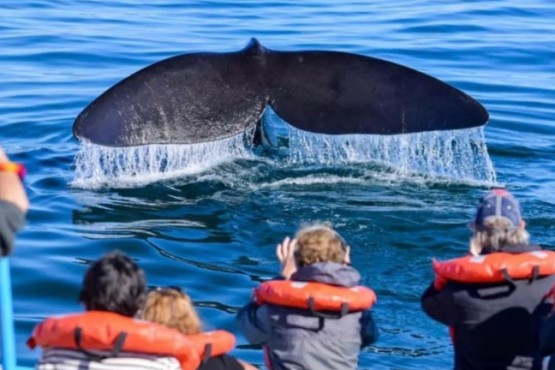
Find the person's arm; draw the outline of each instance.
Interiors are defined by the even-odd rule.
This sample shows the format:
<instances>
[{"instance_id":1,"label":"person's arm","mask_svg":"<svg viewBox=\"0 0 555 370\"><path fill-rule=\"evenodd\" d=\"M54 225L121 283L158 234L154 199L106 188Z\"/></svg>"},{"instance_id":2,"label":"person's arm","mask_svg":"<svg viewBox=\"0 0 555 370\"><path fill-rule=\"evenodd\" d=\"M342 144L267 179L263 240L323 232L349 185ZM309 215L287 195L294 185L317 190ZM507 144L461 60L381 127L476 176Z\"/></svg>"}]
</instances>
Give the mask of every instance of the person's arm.
<instances>
[{"instance_id":1,"label":"person's arm","mask_svg":"<svg viewBox=\"0 0 555 370\"><path fill-rule=\"evenodd\" d=\"M24 188L17 174L10 171L0 171L0 200L10 202L14 204L24 213L28 210L29 204ZM9 159L0 146L0 163L9 162Z\"/></svg>"},{"instance_id":2,"label":"person's arm","mask_svg":"<svg viewBox=\"0 0 555 370\"><path fill-rule=\"evenodd\" d=\"M362 342L361 347L365 347L377 341L379 334L377 325L376 325L370 310L366 310L368 311L364 311L361 317L361 334Z\"/></svg>"},{"instance_id":3,"label":"person's arm","mask_svg":"<svg viewBox=\"0 0 555 370\"><path fill-rule=\"evenodd\" d=\"M263 344L267 342L270 331L268 312L266 305L258 305L252 302L241 309L237 315L236 321L243 334L251 344ZM276 246L276 255L281 265L281 276L276 278L288 280L297 270L294 254L296 246L296 239L292 239L285 237L283 241Z\"/></svg>"},{"instance_id":4,"label":"person's arm","mask_svg":"<svg viewBox=\"0 0 555 370\"><path fill-rule=\"evenodd\" d=\"M448 284L439 291L432 283L421 297L421 305L423 310L428 316L437 321L449 326L457 325L458 310L454 300L453 292Z\"/></svg>"},{"instance_id":5,"label":"person's arm","mask_svg":"<svg viewBox=\"0 0 555 370\"><path fill-rule=\"evenodd\" d=\"M282 243L278 244L276 250L276 255L281 265L281 270L280 274L283 279L289 280L293 274L297 271L296 260L295 262L294 252L295 254L297 239L290 239L289 237L285 237Z\"/></svg>"},{"instance_id":6,"label":"person's arm","mask_svg":"<svg viewBox=\"0 0 555 370\"><path fill-rule=\"evenodd\" d=\"M250 303L242 308L237 315L236 321L241 331L250 344L265 344L268 340L270 330L268 313L266 305L259 306L254 303Z\"/></svg>"},{"instance_id":7,"label":"person's arm","mask_svg":"<svg viewBox=\"0 0 555 370\"><path fill-rule=\"evenodd\" d=\"M21 181L16 173L9 171L0 171L0 256L6 256L12 253L13 246L13 242L15 234L23 225L25 220L24 214L27 210L29 205L27 197ZM0 146L0 163L5 162L10 162Z\"/></svg>"}]
</instances>

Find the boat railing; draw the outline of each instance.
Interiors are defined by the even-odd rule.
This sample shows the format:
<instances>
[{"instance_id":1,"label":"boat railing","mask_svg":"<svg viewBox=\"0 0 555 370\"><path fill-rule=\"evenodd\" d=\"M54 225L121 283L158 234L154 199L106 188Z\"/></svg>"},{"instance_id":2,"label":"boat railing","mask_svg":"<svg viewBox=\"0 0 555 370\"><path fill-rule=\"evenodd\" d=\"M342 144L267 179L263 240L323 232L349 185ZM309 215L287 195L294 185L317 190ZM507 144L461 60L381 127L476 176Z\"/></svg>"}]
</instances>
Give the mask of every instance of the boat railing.
<instances>
[{"instance_id":1,"label":"boat railing","mask_svg":"<svg viewBox=\"0 0 555 370\"><path fill-rule=\"evenodd\" d=\"M13 310L12 291L9 258L7 257L0 257L0 315L1 337L1 352L0 350L1 363L0 370L32 370L32 368L26 367L18 367L17 364Z\"/></svg>"}]
</instances>

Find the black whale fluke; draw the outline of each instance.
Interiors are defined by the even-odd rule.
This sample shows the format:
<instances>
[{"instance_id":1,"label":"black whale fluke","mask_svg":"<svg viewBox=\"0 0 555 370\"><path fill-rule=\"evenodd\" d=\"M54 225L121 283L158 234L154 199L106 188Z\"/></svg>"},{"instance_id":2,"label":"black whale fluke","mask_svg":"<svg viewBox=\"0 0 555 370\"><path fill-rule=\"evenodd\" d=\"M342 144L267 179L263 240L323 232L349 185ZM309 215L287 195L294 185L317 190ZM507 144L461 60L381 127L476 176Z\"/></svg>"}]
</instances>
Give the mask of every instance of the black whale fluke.
<instances>
[{"instance_id":1,"label":"black whale fluke","mask_svg":"<svg viewBox=\"0 0 555 370\"><path fill-rule=\"evenodd\" d=\"M489 119L487 111L480 103L461 91L433 77L395 63L351 53L327 51L297 51L285 52L266 49L253 38L244 50L228 53L190 53L169 58L151 65L122 80L102 94L81 112L74 123L73 130L75 136L104 146L131 146L149 144L187 144L212 141L239 134L258 123L268 103L288 124L306 131L327 134L373 134L388 135L428 131L460 129L484 125Z\"/></svg>"}]
</instances>

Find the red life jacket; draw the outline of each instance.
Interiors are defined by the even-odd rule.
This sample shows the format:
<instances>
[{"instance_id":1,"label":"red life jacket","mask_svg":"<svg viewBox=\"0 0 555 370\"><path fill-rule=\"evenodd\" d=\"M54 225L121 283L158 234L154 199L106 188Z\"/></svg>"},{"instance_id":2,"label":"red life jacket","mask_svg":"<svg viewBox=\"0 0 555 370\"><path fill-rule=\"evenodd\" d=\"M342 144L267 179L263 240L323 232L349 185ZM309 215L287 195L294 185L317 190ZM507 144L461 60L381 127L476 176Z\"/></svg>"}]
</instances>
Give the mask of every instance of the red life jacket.
<instances>
[{"instance_id":1,"label":"red life jacket","mask_svg":"<svg viewBox=\"0 0 555 370\"><path fill-rule=\"evenodd\" d=\"M500 252L476 256L467 256L453 259L441 262L434 260L433 267L436 274L448 280L466 283L492 283L520 279L530 279L555 274L555 252L548 250L537 250L539 251L526 252L515 254Z\"/></svg>"},{"instance_id":2,"label":"red life jacket","mask_svg":"<svg viewBox=\"0 0 555 370\"><path fill-rule=\"evenodd\" d=\"M95 350L111 351L114 358L120 351L175 357L180 363L183 370L192 370L197 369L203 359L207 357L220 355L234 349L235 337L230 333L222 330L186 336L177 330L154 323L127 317L115 313L100 311L87 311L87 312L59 317L51 317L36 326L26 345L33 349L37 346L45 348L66 348L79 350L85 353Z\"/></svg>"},{"instance_id":3,"label":"red life jacket","mask_svg":"<svg viewBox=\"0 0 555 370\"><path fill-rule=\"evenodd\" d=\"M342 287L316 282L306 282L286 280L275 280L265 282L258 286L254 292L254 299L257 304L261 304L268 303L282 306L306 309L313 311L333 311L345 313L355 311L361 311L371 308L377 299L374 291L369 288L361 286L353 287Z\"/></svg>"}]
</instances>

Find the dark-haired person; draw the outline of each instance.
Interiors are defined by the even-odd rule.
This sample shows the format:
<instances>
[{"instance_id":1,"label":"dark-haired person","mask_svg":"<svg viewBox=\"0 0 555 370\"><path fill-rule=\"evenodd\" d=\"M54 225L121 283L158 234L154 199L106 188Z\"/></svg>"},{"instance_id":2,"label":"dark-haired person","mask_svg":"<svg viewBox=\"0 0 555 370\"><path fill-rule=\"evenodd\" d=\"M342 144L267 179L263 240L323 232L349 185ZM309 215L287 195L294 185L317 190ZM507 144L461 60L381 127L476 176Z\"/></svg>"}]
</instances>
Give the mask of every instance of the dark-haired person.
<instances>
[{"instance_id":1,"label":"dark-haired person","mask_svg":"<svg viewBox=\"0 0 555 370\"><path fill-rule=\"evenodd\" d=\"M87 311L105 311L122 314L123 316L134 317L143 304L146 298L146 278L142 269L133 261L128 256L116 251L107 254L92 264L85 274L79 299L83 304Z\"/></svg>"},{"instance_id":2,"label":"dark-haired person","mask_svg":"<svg viewBox=\"0 0 555 370\"><path fill-rule=\"evenodd\" d=\"M32 349L37 345L43 348L42 356L36 366L37 370L86 370L145 369L181 370L180 360L170 355L164 356L156 353L157 335L164 335L164 340L175 333L159 332L156 324L148 324L133 319L144 302L146 295L146 281L144 273L130 258L119 252L112 252L105 255L90 266L84 277L80 299L87 312L80 314L49 318L36 327L28 343ZM150 337L141 338L141 331L147 333ZM141 345L129 348L135 341ZM174 343L179 340L176 330ZM163 340L157 344L162 345Z\"/></svg>"},{"instance_id":3,"label":"dark-haired person","mask_svg":"<svg viewBox=\"0 0 555 370\"><path fill-rule=\"evenodd\" d=\"M455 354L454 369L461 370L541 369L541 358L538 341L541 321L551 310L553 303L550 292L555 280L555 252L543 250L538 246L529 243L529 234L522 219L518 201L505 189L494 189L482 198L476 214L469 249L471 255L442 262L435 262L436 279L425 292L421 299L422 308L428 316L450 327Z\"/></svg>"},{"instance_id":4,"label":"dark-haired person","mask_svg":"<svg viewBox=\"0 0 555 370\"><path fill-rule=\"evenodd\" d=\"M28 343L32 349L37 345L43 347L43 354L36 367L39 370L114 370L119 369L148 370L196 370L208 361L212 355L217 353L222 344L218 339L227 338L225 344L227 351L234 347L235 340L232 333L214 332L215 335L191 336L181 332L175 328L166 326L158 323L135 319L146 300L146 281L144 273L130 258L118 251L107 254L92 264L85 274L80 299L86 308L86 313L48 318L36 327ZM226 366L205 367L209 369L215 368L226 369ZM247 363L243 369L253 369Z\"/></svg>"},{"instance_id":5,"label":"dark-haired person","mask_svg":"<svg viewBox=\"0 0 555 370\"><path fill-rule=\"evenodd\" d=\"M15 233L23 226L25 218L25 214L28 210L29 204L24 188L21 181L25 171L23 166L10 161L8 157L0 146L0 257L10 255L13 249L13 244Z\"/></svg>"}]
</instances>

